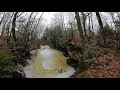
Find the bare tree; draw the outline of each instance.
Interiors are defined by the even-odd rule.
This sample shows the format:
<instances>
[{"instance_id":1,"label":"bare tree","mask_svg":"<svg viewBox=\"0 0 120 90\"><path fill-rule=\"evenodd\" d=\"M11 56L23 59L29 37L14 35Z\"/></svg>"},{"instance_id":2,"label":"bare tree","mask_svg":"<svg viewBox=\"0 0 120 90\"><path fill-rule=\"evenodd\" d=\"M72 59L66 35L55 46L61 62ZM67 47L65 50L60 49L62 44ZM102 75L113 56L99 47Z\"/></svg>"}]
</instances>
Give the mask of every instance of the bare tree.
<instances>
[{"instance_id":1,"label":"bare tree","mask_svg":"<svg viewBox=\"0 0 120 90\"><path fill-rule=\"evenodd\" d=\"M91 11L89 14L89 12L85 14L84 12L81 12L83 20L83 25L85 36L88 37L86 29L86 22L87 18L89 15L90 13L91 15Z\"/></svg>"},{"instance_id":2,"label":"bare tree","mask_svg":"<svg viewBox=\"0 0 120 90\"><path fill-rule=\"evenodd\" d=\"M91 12L91 20L92 30L94 31L93 25L92 14Z\"/></svg>"},{"instance_id":3,"label":"bare tree","mask_svg":"<svg viewBox=\"0 0 120 90\"><path fill-rule=\"evenodd\" d=\"M120 13L118 12L116 12L118 20L116 22L115 20L117 30L116 32L117 36L116 34L117 40L117 49L119 49L120 47Z\"/></svg>"},{"instance_id":4,"label":"bare tree","mask_svg":"<svg viewBox=\"0 0 120 90\"><path fill-rule=\"evenodd\" d=\"M76 36L75 33L76 25L75 18L74 14L75 16L74 12L67 12L66 15L68 19L67 25L70 27L70 37L73 38ZM67 33L67 31L65 36L67 37L68 36Z\"/></svg>"},{"instance_id":5,"label":"bare tree","mask_svg":"<svg viewBox=\"0 0 120 90\"><path fill-rule=\"evenodd\" d=\"M5 12L4 12L2 17L0 21L0 26L5 16Z\"/></svg>"},{"instance_id":6,"label":"bare tree","mask_svg":"<svg viewBox=\"0 0 120 90\"><path fill-rule=\"evenodd\" d=\"M89 23L88 27L89 33L89 37L91 37L91 30L90 25L91 27L90 20L91 19L89 15Z\"/></svg>"},{"instance_id":7,"label":"bare tree","mask_svg":"<svg viewBox=\"0 0 120 90\"><path fill-rule=\"evenodd\" d=\"M117 24L114 16L115 12L109 12L110 16L111 14L112 21L115 27L115 38L117 38Z\"/></svg>"},{"instance_id":8,"label":"bare tree","mask_svg":"<svg viewBox=\"0 0 120 90\"><path fill-rule=\"evenodd\" d=\"M81 40L82 44L82 48L84 51L84 45L85 45L84 41L84 37L81 23L80 17L78 12L75 12L75 16L77 23L77 25L79 33ZM82 55L80 56L83 56L79 59L78 66L78 73L80 70L81 69L85 67L84 58L83 60L84 56L83 54L84 54L83 52ZM80 61L80 59L81 59L81 60Z\"/></svg>"},{"instance_id":9,"label":"bare tree","mask_svg":"<svg viewBox=\"0 0 120 90\"><path fill-rule=\"evenodd\" d=\"M40 20L44 13L44 11L40 16L38 20L38 22L34 28L32 29L35 30L39 24Z\"/></svg>"},{"instance_id":10,"label":"bare tree","mask_svg":"<svg viewBox=\"0 0 120 90\"><path fill-rule=\"evenodd\" d=\"M78 12L75 12L75 16L77 21L77 25L80 37L81 37L82 44L82 48L84 48L84 37L82 27L80 17Z\"/></svg>"},{"instance_id":11,"label":"bare tree","mask_svg":"<svg viewBox=\"0 0 120 90\"><path fill-rule=\"evenodd\" d=\"M106 41L105 38L105 34L103 25L99 12L96 12L96 14L100 28L100 29L102 32L102 33L104 44L104 46Z\"/></svg>"},{"instance_id":12,"label":"bare tree","mask_svg":"<svg viewBox=\"0 0 120 90\"><path fill-rule=\"evenodd\" d=\"M13 37L14 42L16 42L16 36L15 32L16 22L18 12L15 12L13 17L12 24L12 29L11 29Z\"/></svg>"},{"instance_id":13,"label":"bare tree","mask_svg":"<svg viewBox=\"0 0 120 90\"><path fill-rule=\"evenodd\" d=\"M1 32L1 36L3 36L5 31L6 25L9 19L10 13L10 12L5 13L4 11L3 16L0 22L1 27L2 31Z\"/></svg>"},{"instance_id":14,"label":"bare tree","mask_svg":"<svg viewBox=\"0 0 120 90\"><path fill-rule=\"evenodd\" d=\"M7 43L10 44L10 40L11 36L10 26L12 19L12 18L14 14L15 13L12 13L9 21L6 27L6 33L7 39Z\"/></svg>"},{"instance_id":15,"label":"bare tree","mask_svg":"<svg viewBox=\"0 0 120 90\"><path fill-rule=\"evenodd\" d=\"M86 26L86 18L84 13L82 11L83 20L83 24L85 36L87 37Z\"/></svg>"}]
</instances>

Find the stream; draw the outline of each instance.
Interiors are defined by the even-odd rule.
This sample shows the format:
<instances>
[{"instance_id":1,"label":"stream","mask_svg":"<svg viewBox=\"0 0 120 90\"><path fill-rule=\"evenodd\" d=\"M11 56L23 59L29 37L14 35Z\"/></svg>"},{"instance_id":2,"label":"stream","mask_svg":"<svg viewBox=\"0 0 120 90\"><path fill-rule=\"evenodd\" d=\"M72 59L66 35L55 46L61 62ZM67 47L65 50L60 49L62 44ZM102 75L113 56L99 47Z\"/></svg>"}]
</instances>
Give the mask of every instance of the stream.
<instances>
[{"instance_id":1,"label":"stream","mask_svg":"<svg viewBox=\"0 0 120 90\"><path fill-rule=\"evenodd\" d=\"M48 46L42 46L41 48L36 50L32 50L30 53L32 54L31 59L32 60L28 60L29 65L28 63L28 65L24 67L24 71L26 76L26 78L68 78L74 74L75 73L75 69L67 64L67 60L66 58L61 51L56 50Z\"/></svg>"}]
</instances>

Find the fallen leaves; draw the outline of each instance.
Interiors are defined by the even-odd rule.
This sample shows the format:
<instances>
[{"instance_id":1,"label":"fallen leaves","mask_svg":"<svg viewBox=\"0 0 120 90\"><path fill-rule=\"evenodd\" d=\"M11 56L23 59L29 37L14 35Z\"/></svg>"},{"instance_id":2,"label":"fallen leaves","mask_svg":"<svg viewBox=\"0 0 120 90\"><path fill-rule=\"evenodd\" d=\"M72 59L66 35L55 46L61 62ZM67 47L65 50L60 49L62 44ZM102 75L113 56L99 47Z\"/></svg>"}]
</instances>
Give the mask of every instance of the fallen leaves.
<instances>
[{"instance_id":1,"label":"fallen leaves","mask_svg":"<svg viewBox=\"0 0 120 90\"><path fill-rule=\"evenodd\" d=\"M6 42L3 38L0 37L0 53L1 53L7 50L8 48L8 46Z\"/></svg>"},{"instance_id":2,"label":"fallen leaves","mask_svg":"<svg viewBox=\"0 0 120 90\"><path fill-rule=\"evenodd\" d=\"M87 71L89 75L90 78L120 78L120 53L116 53L115 50L105 49L107 48L103 49L102 49L97 52L96 51L96 55L92 60L93 63L91 65L88 71Z\"/></svg>"}]
</instances>

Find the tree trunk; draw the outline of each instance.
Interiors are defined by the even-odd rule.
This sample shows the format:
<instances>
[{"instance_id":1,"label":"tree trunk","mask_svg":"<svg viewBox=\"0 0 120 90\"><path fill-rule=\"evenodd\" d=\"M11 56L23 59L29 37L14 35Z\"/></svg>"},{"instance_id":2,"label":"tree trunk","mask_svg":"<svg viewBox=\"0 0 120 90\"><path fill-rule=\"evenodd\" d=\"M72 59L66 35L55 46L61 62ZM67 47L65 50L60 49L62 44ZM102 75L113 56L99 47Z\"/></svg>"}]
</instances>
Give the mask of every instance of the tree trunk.
<instances>
[{"instance_id":1,"label":"tree trunk","mask_svg":"<svg viewBox=\"0 0 120 90\"><path fill-rule=\"evenodd\" d=\"M91 31L90 28L91 30L90 25L90 16L89 18L89 37L91 37Z\"/></svg>"},{"instance_id":2,"label":"tree trunk","mask_svg":"<svg viewBox=\"0 0 120 90\"><path fill-rule=\"evenodd\" d=\"M17 59L16 63L19 63L20 61L19 54L17 50L16 37L15 33L16 21L17 16L18 12L15 12L14 17L13 15L12 27L11 31L13 39L13 47L15 55L16 55L16 59Z\"/></svg>"},{"instance_id":3,"label":"tree trunk","mask_svg":"<svg viewBox=\"0 0 120 90\"><path fill-rule=\"evenodd\" d=\"M83 20L83 24L85 36L87 37L86 26L86 19L84 13L82 11Z\"/></svg>"},{"instance_id":4,"label":"tree trunk","mask_svg":"<svg viewBox=\"0 0 120 90\"><path fill-rule=\"evenodd\" d=\"M0 25L2 24L2 31L1 31L1 36L3 36L5 31L5 25L6 25L6 21L5 20L7 15L10 13L6 13L4 12L2 19L1 18ZM3 24L2 23L3 23Z\"/></svg>"},{"instance_id":5,"label":"tree trunk","mask_svg":"<svg viewBox=\"0 0 120 90\"><path fill-rule=\"evenodd\" d=\"M15 31L16 23L16 19L18 12L16 12L13 17L12 25L12 29L11 29L14 42L16 42L16 38Z\"/></svg>"},{"instance_id":6,"label":"tree trunk","mask_svg":"<svg viewBox=\"0 0 120 90\"><path fill-rule=\"evenodd\" d=\"M7 43L10 44L11 33L10 29L10 25L12 18L14 14L15 13L13 13L10 18L10 21L8 23L6 27L7 35Z\"/></svg>"},{"instance_id":7,"label":"tree trunk","mask_svg":"<svg viewBox=\"0 0 120 90\"><path fill-rule=\"evenodd\" d=\"M75 37L74 36L73 25L74 24L70 23L71 28L70 33L71 38Z\"/></svg>"},{"instance_id":8,"label":"tree trunk","mask_svg":"<svg viewBox=\"0 0 120 90\"><path fill-rule=\"evenodd\" d=\"M92 31L94 31L93 25L92 14L91 15L91 19Z\"/></svg>"},{"instance_id":9,"label":"tree trunk","mask_svg":"<svg viewBox=\"0 0 120 90\"><path fill-rule=\"evenodd\" d=\"M100 28L100 29L102 32L102 33L104 44L105 46L105 34L102 21L100 16L99 12L96 12L96 14Z\"/></svg>"},{"instance_id":10,"label":"tree trunk","mask_svg":"<svg viewBox=\"0 0 120 90\"><path fill-rule=\"evenodd\" d=\"M79 14L78 12L75 12L75 18L76 16L78 30L80 35L82 44L82 48L84 48L84 37L82 27Z\"/></svg>"},{"instance_id":11,"label":"tree trunk","mask_svg":"<svg viewBox=\"0 0 120 90\"><path fill-rule=\"evenodd\" d=\"M84 37L82 28L81 23L80 17L78 12L75 12L75 16L77 21L77 25L80 36L82 44L82 48L84 52L84 44L85 46L84 41ZM82 71L85 67L84 58L83 59L84 55L83 54L85 53L82 53L81 57L82 56L80 59L82 60L79 60L78 65L78 72Z\"/></svg>"}]
</instances>

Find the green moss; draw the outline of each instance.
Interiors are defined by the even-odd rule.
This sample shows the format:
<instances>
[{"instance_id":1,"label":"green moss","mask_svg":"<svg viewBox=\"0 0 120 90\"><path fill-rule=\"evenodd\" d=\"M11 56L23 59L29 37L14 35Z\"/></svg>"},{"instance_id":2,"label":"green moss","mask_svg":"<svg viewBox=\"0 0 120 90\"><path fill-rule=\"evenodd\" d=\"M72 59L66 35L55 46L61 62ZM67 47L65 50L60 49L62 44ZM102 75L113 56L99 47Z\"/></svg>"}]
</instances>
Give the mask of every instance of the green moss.
<instances>
[{"instance_id":1,"label":"green moss","mask_svg":"<svg viewBox=\"0 0 120 90\"><path fill-rule=\"evenodd\" d=\"M2 70L6 71L10 71L11 72L16 70L17 68L18 67L14 65L12 66L8 66L4 67L4 69Z\"/></svg>"},{"instance_id":2,"label":"green moss","mask_svg":"<svg viewBox=\"0 0 120 90\"><path fill-rule=\"evenodd\" d=\"M88 71L83 71L85 72L81 72L79 76L82 78L88 78L89 76L87 72Z\"/></svg>"},{"instance_id":3,"label":"green moss","mask_svg":"<svg viewBox=\"0 0 120 90\"><path fill-rule=\"evenodd\" d=\"M7 52L0 53L0 66L1 64L4 65L13 65L13 59L15 58L13 54L9 51L5 51Z\"/></svg>"},{"instance_id":4,"label":"green moss","mask_svg":"<svg viewBox=\"0 0 120 90\"><path fill-rule=\"evenodd\" d=\"M9 51L4 51L6 52L0 53L0 78L7 78L12 77L11 74L11 72L16 72L17 68L17 67L14 62L13 59L14 61L15 57L13 53Z\"/></svg>"}]
</instances>

